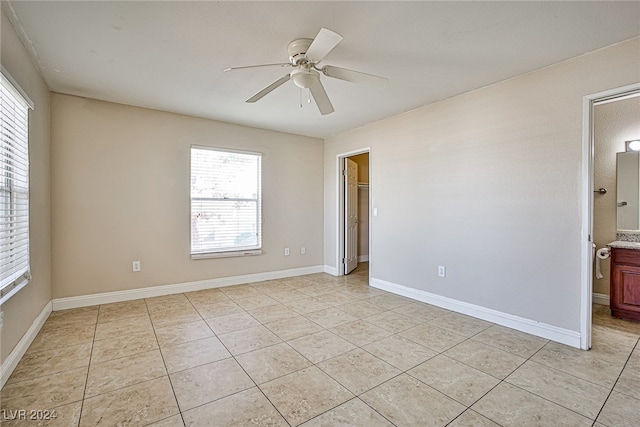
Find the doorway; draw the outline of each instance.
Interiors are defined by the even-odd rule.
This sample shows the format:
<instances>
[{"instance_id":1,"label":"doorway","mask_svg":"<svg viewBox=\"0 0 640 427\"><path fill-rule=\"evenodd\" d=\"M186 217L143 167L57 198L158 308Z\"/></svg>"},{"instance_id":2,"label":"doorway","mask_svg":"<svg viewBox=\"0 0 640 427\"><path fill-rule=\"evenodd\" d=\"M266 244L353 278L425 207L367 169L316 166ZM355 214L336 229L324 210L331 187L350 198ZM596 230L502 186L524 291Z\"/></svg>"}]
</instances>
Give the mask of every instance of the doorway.
<instances>
[{"instance_id":1,"label":"doorway","mask_svg":"<svg viewBox=\"0 0 640 427\"><path fill-rule=\"evenodd\" d=\"M370 225L371 209L371 186L370 171L371 157L370 148L363 149L337 155L338 167L338 199L337 204L338 208L337 221L338 227L337 252L337 265L338 275L347 275L355 269L359 263L370 262L371 258L371 229Z\"/></svg>"},{"instance_id":2,"label":"doorway","mask_svg":"<svg viewBox=\"0 0 640 427\"><path fill-rule=\"evenodd\" d=\"M624 151L624 141L608 141L609 149L601 146L606 138L612 138L602 131L602 127L611 127L615 122L605 124L597 114L608 105L640 96L640 84L636 84L584 97L583 102L583 189L586 194L583 215L583 233L582 260L583 273L581 297L581 348L585 350L591 348L591 334L594 321L594 303L608 304L608 296L602 293L607 284L600 283L593 273L594 259L594 243L599 248L616 239L615 210L616 201L615 196L615 152ZM596 307L600 319L606 308ZM614 183L606 175L610 175L613 167ZM602 274L608 274L607 263ZM608 206L612 212L607 212L604 206Z\"/></svg>"}]
</instances>

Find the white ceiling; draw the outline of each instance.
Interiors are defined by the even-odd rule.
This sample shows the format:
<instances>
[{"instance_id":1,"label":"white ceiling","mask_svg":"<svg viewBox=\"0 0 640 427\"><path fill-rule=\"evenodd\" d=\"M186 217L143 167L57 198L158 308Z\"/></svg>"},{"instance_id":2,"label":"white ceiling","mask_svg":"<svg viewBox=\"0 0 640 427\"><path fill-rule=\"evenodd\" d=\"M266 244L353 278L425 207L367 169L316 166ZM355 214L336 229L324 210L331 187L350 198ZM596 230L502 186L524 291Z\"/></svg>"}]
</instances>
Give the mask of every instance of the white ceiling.
<instances>
[{"instance_id":1,"label":"white ceiling","mask_svg":"<svg viewBox=\"0 0 640 427\"><path fill-rule=\"evenodd\" d=\"M640 2L451 2L319 2L107 1L16 1L4 2L12 22L53 91L292 133L323 138L546 66L640 35ZM300 91L290 81L252 105L243 101L291 70L275 67L223 72L226 67L288 61L287 46L291 40L302 37L313 38L322 26L339 33L345 38L322 63L389 77L389 85L383 89L373 89L322 76L322 80L336 112L322 117L314 104L299 106Z\"/></svg>"}]
</instances>

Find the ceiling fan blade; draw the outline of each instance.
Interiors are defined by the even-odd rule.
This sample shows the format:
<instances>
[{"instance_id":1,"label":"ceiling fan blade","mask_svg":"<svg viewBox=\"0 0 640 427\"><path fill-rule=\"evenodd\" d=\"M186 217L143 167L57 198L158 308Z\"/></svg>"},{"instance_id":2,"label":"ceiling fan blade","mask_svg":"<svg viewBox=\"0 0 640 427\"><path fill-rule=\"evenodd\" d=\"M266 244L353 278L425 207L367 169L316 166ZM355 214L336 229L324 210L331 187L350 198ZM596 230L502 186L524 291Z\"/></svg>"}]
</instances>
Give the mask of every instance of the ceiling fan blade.
<instances>
[{"instance_id":1,"label":"ceiling fan blade","mask_svg":"<svg viewBox=\"0 0 640 427\"><path fill-rule=\"evenodd\" d=\"M313 85L309 88L318 108L322 115L330 114L335 111L321 82L319 81Z\"/></svg>"},{"instance_id":2,"label":"ceiling fan blade","mask_svg":"<svg viewBox=\"0 0 640 427\"><path fill-rule=\"evenodd\" d=\"M320 62L343 38L341 35L325 28L321 28L321 29L307 50L306 55L307 59L315 63Z\"/></svg>"},{"instance_id":3,"label":"ceiling fan blade","mask_svg":"<svg viewBox=\"0 0 640 427\"><path fill-rule=\"evenodd\" d=\"M287 74L265 88L250 98L245 101L248 103L253 103L259 100L266 95L288 81L291 75Z\"/></svg>"},{"instance_id":4,"label":"ceiling fan blade","mask_svg":"<svg viewBox=\"0 0 640 427\"><path fill-rule=\"evenodd\" d=\"M264 64L255 65L234 67L232 67L224 69L224 73L225 72L242 69L256 68L265 67L278 66L282 67L291 66L291 63L285 63Z\"/></svg>"},{"instance_id":5,"label":"ceiling fan blade","mask_svg":"<svg viewBox=\"0 0 640 427\"><path fill-rule=\"evenodd\" d=\"M381 87L385 86L388 82L387 78L338 67L330 66L325 66L321 69L323 74L327 76L359 84L365 84L370 86Z\"/></svg>"}]
</instances>

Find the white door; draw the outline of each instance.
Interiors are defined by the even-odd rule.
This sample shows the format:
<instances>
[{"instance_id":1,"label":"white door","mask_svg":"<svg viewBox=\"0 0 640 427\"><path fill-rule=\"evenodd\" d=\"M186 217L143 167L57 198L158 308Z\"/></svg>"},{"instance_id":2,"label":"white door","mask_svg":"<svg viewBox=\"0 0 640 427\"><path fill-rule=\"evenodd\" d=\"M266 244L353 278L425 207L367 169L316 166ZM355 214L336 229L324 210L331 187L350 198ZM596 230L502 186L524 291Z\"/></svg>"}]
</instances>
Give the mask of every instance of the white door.
<instances>
[{"instance_id":1,"label":"white door","mask_svg":"<svg viewBox=\"0 0 640 427\"><path fill-rule=\"evenodd\" d=\"M344 166L345 170L345 187L344 189L345 199L345 270L344 275L348 274L356 268L358 264L358 253L357 253L358 239L358 167L357 163L345 157L345 162Z\"/></svg>"}]
</instances>

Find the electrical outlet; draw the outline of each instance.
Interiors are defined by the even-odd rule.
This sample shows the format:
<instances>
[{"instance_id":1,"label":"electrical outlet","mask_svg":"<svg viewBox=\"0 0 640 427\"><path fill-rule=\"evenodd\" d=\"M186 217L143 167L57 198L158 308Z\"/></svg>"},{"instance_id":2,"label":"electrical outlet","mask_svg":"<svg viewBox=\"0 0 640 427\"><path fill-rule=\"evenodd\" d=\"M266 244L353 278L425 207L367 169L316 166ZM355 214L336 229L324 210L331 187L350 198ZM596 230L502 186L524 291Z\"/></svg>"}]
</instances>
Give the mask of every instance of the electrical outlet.
<instances>
[{"instance_id":1,"label":"electrical outlet","mask_svg":"<svg viewBox=\"0 0 640 427\"><path fill-rule=\"evenodd\" d=\"M300 250L300 252L302 255L306 254L306 247L304 246L302 246Z\"/></svg>"},{"instance_id":2,"label":"electrical outlet","mask_svg":"<svg viewBox=\"0 0 640 427\"><path fill-rule=\"evenodd\" d=\"M284 255L286 256L290 256L290 248L286 247L284 250Z\"/></svg>"},{"instance_id":3,"label":"electrical outlet","mask_svg":"<svg viewBox=\"0 0 640 427\"><path fill-rule=\"evenodd\" d=\"M133 261L132 264L132 268L133 272L140 272L141 270L141 265L140 261Z\"/></svg>"},{"instance_id":4,"label":"electrical outlet","mask_svg":"<svg viewBox=\"0 0 640 427\"><path fill-rule=\"evenodd\" d=\"M438 268L438 276L441 277L445 277L446 275L446 270L445 266L439 265Z\"/></svg>"}]
</instances>

